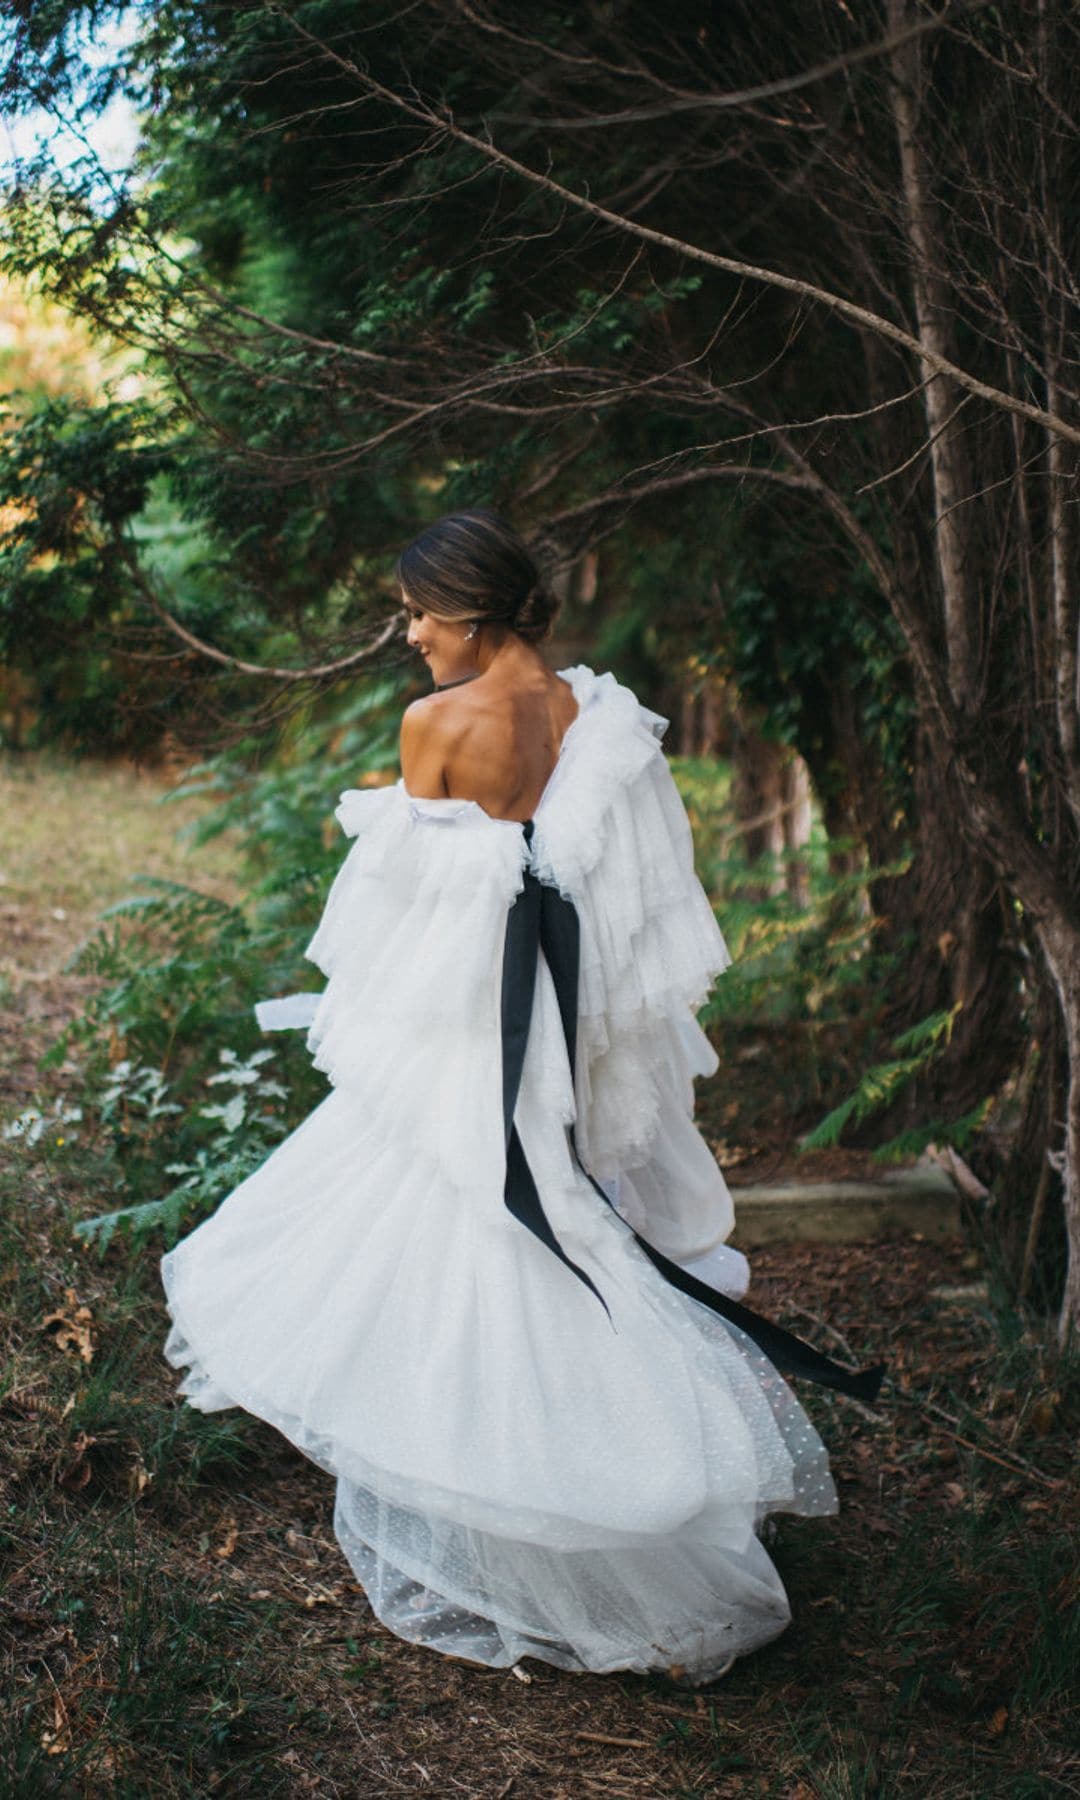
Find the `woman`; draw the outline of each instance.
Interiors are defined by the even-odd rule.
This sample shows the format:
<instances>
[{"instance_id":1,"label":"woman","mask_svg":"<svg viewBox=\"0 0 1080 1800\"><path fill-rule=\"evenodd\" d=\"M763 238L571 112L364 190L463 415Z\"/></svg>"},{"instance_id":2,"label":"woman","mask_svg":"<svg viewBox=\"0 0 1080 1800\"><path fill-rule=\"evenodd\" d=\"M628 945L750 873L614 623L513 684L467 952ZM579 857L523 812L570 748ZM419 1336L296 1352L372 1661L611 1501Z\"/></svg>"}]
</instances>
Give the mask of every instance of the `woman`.
<instances>
[{"instance_id":1,"label":"woman","mask_svg":"<svg viewBox=\"0 0 1080 1800\"><path fill-rule=\"evenodd\" d=\"M334 1085L310 1117L161 1264L173 1324L164 1348L192 1405L207 1410L240 1404L274 1425L337 1479L334 1531L377 1616L400 1636L497 1667L531 1655L571 1670L671 1669L704 1683L782 1630L790 1617L784 1586L756 1534L770 1511L828 1514L838 1507L824 1447L778 1367L873 1399L882 1370L852 1375L740 1305L746 1262L725 1244L734 1220L726 1185L693 1123L693 1078L718 1066L694 1013L730 957L693 868L690 828L659 744L666 723L611 677L581 666L553 674L537 649L555 613L524 543L496 514L481 509L440 520L405 550L398 565L410 643L428 664L436 690L405 710L397 785L344 792L336 817L354 839L306 953L328 976L324 991L257 1007L265 1027L308 1026L307 1047Z\"/></svg>"}]
</instances>

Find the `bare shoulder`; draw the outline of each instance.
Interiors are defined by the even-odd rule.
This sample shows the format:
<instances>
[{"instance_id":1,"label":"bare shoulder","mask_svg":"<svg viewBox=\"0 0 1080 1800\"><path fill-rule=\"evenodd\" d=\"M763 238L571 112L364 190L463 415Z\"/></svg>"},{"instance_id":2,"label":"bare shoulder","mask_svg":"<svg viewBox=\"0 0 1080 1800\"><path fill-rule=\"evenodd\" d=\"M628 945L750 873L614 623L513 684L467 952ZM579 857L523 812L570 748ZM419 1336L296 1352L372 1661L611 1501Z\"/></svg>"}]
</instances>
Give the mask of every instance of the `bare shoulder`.
<instances>
[{"instance_id":1,"label":"bare shoulder","mask_svg":"<svg viewBox=\"0 0 1080 1800\"><path fill-rule=\"evenodd\" d=\"M422 741L438 723L438 710L435 704L440 696L436 694L430 694L416 699L409 703L402 713L400 730L403 742L407 738L413 742Z\"/></svg>"},{"instance_id":2,"label":"bare shoulder","mask_svg":"<svg viewBox=\"0 0 1080 1800\"><path fill-rule=\"evenodd\" d=\"M447 795L446 766L460 729L455 709L446 705L448 695L434 693L414 700L403 711L400 730L400 760L405 786L414 797L436 798Z\"/></svg>"},{"instance_id":3,"label":"bare shoulder","mask_svg":"<svg viewBox=\"0 0 1080 1800\"><path fill-rule=\"evenodd\" d=\"M401 741L416 747L433 742L451 742L460 730L468 713L468 708L462 697L456 693L437 691L415 699L404 710L401 721Z\"/></svg>"}]
</instances>

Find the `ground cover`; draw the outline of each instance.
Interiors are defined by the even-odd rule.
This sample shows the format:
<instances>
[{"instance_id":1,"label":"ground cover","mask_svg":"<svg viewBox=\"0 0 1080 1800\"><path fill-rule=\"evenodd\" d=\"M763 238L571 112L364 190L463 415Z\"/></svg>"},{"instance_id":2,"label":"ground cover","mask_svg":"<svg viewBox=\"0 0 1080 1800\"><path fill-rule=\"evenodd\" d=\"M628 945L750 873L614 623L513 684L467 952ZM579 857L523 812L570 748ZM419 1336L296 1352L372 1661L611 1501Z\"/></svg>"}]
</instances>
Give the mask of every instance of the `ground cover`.
<instances>
[{"instance_id":1,"label":"ground cover","mask_svg":"<svg viewBox=\"0 0 1080 1800\"><path fill-rule=\"evenodd\" d=\"M801 1394L831 1449L842 1509L834 1520L777 1519L770 1546L790 1593L795 1621L785 1634L703 1693L662 1678L568 1676L531 1661L518 1674L480 1669L407 1647L376 1625L332 1537L332 1482L268 1428L240 1412L200 1416L179 1403L160 1349L166 1326L154 1247L113 1242L101 1260L72 1236L74 1222L108 1205L98 1164L67 1142L37 1152L0 1140L0 1690L0 1793L83 1796L475 1796L479 1800L727 1800L855 1800L855 1796L1034 1796L1080 1792L1076 1694L1080 1623L1075 1466L1080 1379L1048 1350L1049 1332L1011 1320L976 1252L964 1242L774 1246L754 1253L753 1303L827 1348L858 1361L885 1358L892 1376L875 1410L808 1388ZM1 788L11 828L3 851L1 1110L15 1111L46 1083L64 1091L64 1068L38 1075L34 1059L86 992L62 964L100 905L123 892L135 869L191 880L195 865L174 839L156 781L126 771L27 764ZM199 852L199 885L232 898L228 844Z\"/></svg>"}]
</instances>

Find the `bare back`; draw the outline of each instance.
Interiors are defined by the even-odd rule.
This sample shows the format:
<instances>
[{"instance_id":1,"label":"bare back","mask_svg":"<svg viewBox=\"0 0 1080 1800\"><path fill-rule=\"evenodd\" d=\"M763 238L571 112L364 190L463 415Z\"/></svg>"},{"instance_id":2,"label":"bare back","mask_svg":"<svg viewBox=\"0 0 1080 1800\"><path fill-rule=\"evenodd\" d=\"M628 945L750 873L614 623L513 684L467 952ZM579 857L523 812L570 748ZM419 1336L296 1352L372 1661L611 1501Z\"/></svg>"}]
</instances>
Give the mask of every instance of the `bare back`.
<instances>
[{"instance_id":1,"label":"bare back","mask_svg":"<svg viewBox=\"0 0 1080 1800\"><path fill-rule=\"evenodd\" d=\"M532 667L493 668L463 685L432 694L408 709L413 723L411 761L419 779L406 781L411 791L473 800L493 817L522 822L531 817L555 768L564 735L577 716L577 703L570 685L537 659Z\"/></svg>"}]
</instances>

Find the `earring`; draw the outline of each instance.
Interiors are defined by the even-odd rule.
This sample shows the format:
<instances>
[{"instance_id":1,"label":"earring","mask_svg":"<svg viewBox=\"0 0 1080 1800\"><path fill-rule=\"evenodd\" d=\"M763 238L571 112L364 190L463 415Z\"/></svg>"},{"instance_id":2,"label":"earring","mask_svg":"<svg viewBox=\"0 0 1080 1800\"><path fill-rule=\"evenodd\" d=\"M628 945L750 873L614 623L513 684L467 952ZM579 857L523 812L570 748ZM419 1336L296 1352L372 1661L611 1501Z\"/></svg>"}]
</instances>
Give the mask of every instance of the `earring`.
<instances>
[{"instance_id":1,"label":"earring","mask_svg":"<svg viewBox=\"0 0 1080 1800\"><path fill-rule=\"evenodd\" d=\"M467 641L476 635L477 631L477 623L474 621L464 635L464 640Z\"/></svg>"}]
</instances>

